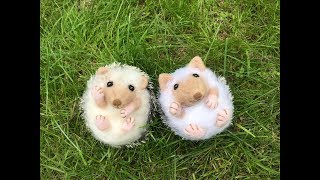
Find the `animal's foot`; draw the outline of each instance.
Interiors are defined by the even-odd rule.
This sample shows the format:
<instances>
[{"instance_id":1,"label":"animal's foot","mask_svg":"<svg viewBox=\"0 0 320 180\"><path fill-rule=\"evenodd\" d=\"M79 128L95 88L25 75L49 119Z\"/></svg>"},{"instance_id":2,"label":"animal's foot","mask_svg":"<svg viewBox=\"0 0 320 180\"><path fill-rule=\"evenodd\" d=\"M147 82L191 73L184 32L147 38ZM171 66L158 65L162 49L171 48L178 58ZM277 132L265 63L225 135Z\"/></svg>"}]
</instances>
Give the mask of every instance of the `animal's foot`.
<instances>
[{"instance_id":1,"label":"animal's foot","mask_svg":"<svg viewBox=\"0 0 320 180\"><path fill-rule=\"evenodd\" d=\"M130 118L127 118L122 127L122 130L126 131L126 132L130 130L134 127L135 123L135 119L132 117L128 117Z\"/></svg>"},{"instance_id":2,"label":"animal's foot","mask_svg":"<svg viewBox=\"0 0 320 180\"><path fill-rule=\"evenodd\" d=\"M192 137L196 138L200 138L204 136L206 132L206 130L202 128L195 124L189 124L185 129L185 133Z\"/></svg>"},{"instance_id":3,"label":"animal's foot","mask_svg":"<svg viewBox=\"0 0 320 180\"><path fill-rule=\"evenodd\" d=\"M230 117L229 111L228 113L227 109L224 109L218 112L218 114L216 124L217 127L221 127L225 125L229 120L229 115Z\"/></svg>"},{"instance_id":4,"label":"animal's foot","mask_svg":"<svg viewBox=\"0 0 320 180\"><path fill-rule=\"evenodd\" d=\"M104 116L100 115L97 115L95 121L95 125L96 125L98 129L102 131L107 129L110 128L110 123L108 119Z\"/></svg>"},{"instance_id":5,"label":"animal's foot","mask_svg":"<svg viewBox=\"0 0 320 180\"><path fill-rule=\"evenodd\" d=\"M122 118L126 118L127 117L131 114L134 109L135 108L131 105L128 105L128 106L120 110L120 115Z\"/></svg>"},{"instance_id":6,"label":"animal's foot","mask_svg":"<svg viewBox=\"0 0 320 180\"><path fill-rule=\"evenodd\" d=\"M97 104L100 104L104 102L104 93L103 88L96 86L94 88L93 86L91 93L94 99Z\"/></svg>"},{"instance_id":7,"label":"animal's foot","mask_svg":"<svg viewBox=\"0 0 320 180\"><path fill-rule=\"evenodd\" d=\"M218 105L218 97L216 95L212 95L212 94L208 96L205 101L206 105L211 109L215 109Z\"/></svg>"},{"instance_id":8,"label":"animal's foot","mask_svg":"<svg viewBox=\"0 0 320 180\"><path fill-rule=\"evenodd\" d=\"M120 115L122 118L126 118L129 113L128 112L126 109L121 109L120 111Z\"/></svg>"},{"instance_id":9,"label":"animal's foot","mask_svg":"<svg viewBox=\"0 0 320 180\"><path fill-rule=\"evenodd\" d=\"M183 113L181 105L178 103L174 102L172 103L171 103L169 111L171 114L177 117L182 117Z\"/></svg>"}]
</instances>

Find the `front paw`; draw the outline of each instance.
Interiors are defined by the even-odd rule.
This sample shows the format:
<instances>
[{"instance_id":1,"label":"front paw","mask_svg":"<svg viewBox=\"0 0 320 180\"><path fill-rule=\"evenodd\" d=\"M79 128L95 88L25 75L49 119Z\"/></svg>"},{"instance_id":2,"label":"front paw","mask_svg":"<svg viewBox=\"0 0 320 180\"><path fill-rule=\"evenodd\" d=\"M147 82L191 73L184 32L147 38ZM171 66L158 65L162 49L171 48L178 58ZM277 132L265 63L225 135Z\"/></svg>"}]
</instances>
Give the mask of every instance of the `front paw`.
<instances>
[{"instance_id":1,"label":"front paw","mask_svg":"<svg viewBox=\"0 0 320 180\"><path fill-rule=\"evenodd\" d=\"M218 105L218 97L215 95L210 95L206 98L205 102L208 107L208 108L213 109L215 109Z\"/></svg>"},{"instance_id":2,"label":"front paw","mask_svg":"<svg viewBox=\"0 0 320 180\"><path fill-rule=\"evenodd\" d=\"M97 103L100 103L104 101L104 93L103 88L99 87L100 86L96 86L92 88L91 93L94 99Z\"/></svg>"},{"instance_id":3,"label":"front paw","mask_svg":"<svg viewBox=\"0 0 320 180\"><path fill-rule=\"evenodd\" d=\"M110 129L110 123L108 119L107 118L107 117L101 115L97 115L95 120L95 124L98 129L102 131L107 130L109 127Z\"/></svg>"},{"instance_id":4,"label":"front paw","mask_svg":"<svg viewBox=\"0 0 320 180\"><path fill-rule=\"evenodd\" d=\"M135 119L132 117L128 117L130 118L127 118L122 127L122 130L126 132L130 130L134 127L135 123Z\"/></svg>"},{"instance_id":5,"label":"front paw","mask_svg":"<svg viewBox=\"0 0 320 180\"><path fill-rule=\"evenodd\" d=\"M229 120L229 116L230 116L229 112L225 109L223 110L222 110L219 112L218 113L216 124L217 127L221 127L225 125Z\"/></svg>"},{"instance_id":6,"label":"front paw","mask_svg":"<svg viewBox=\"0 0 320 180\"><path fill-rule=\"evenodd\" d=\"M183 115L183 111L181 105L178 103L175 102L171 103L169 111L172 115L179 117L181 117Z\"/></svg>"},{"instance_id":7,"label":"front paw","mask_svg":"<svg viewBox=\"0 0 320 180\"><path fill-rule=\"evenodd\" d=\"M129 111L125 109L121 109L120 111L120 115L122 118L126 118L130 113Z\"/></svg>"}]
</instances>

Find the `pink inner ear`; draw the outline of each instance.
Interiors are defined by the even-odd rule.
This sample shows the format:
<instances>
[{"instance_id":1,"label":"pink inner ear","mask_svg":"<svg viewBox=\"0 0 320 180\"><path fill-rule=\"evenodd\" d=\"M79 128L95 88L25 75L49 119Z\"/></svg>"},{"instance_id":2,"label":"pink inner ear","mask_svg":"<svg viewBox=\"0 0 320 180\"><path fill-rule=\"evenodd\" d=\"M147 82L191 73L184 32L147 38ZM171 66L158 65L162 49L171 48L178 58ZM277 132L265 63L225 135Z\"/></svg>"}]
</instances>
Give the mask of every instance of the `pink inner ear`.
<instances>
[{"instance_id":1,"label":"pink inner ear","mask_svg":"<svg viewBox=\"0 0 320 180\"><path fill-rule=\"evenodd\" d=\"M159 80L157 81L159 81L159 85L161 90L164 90L169 80L170 81L172 79L171 75L167 74L164 74L159 76Z\"/></svg>"},{"instance_id":2,"label":"pink inner ear","mask_svg":"<svg viewBox=\"0 0 320 180\"><path fill-rule=\"evenodd\" d=\"M142 78L142 83L141 81L142 87L141 85L142 89L143 89L147 88L148 84L148 78L144 76Z\"/></svg>"},{"instance_id":3,"label":"pink inner ear","mask_svg":"<svg viewBox=\"0 0 320 180\"><path fill-rule=\"evenodd\" d=\"M97 70L97 74L104 74L108 72L108 69L105 67L101 67Z\"/></svg>"},{"instance_id":4,"label":"pink inner ear","mask_svg":"<svg viewBox=\"0 0 320 180\"><path fill-rule=\"evenodd\" d=\"M202 60L199 56L195 56L190 62L188 65L190 66L188 67L196 68L200 70L200 71L204 71L206 67L205 66Z\"/></svg>"}]
</instances>

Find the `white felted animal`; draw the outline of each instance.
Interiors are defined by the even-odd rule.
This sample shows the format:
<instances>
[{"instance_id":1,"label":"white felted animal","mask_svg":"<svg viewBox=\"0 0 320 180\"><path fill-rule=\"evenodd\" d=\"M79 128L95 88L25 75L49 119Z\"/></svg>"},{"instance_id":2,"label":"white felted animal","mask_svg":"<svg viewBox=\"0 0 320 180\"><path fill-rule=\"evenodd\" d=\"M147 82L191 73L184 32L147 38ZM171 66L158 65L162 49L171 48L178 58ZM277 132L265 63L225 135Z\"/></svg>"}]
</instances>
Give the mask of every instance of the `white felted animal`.
<instances>
[{"instance_id":1,"label":"white felted animal","mask_svg":"<svg viewBox=\"0 0 320 180\"><path fill-rule=\"evenodd\" d=\"M198 55L192 59L188 65L175 71L171 74L164 73L159 75L159 88L160 86L159 102L163 111L164 115L163 119L165 124L169 126L176 134L187 140L202 140L210 138L226 129L231 123L233 116L233 98L225 79L222 77L218 77L208 68L206 68L202 60Z\"/></svg>"},{"instance_id":2,"label":"white felted animal","mask_svg":"<svg viewBox=\"0 0 320 180\"><path fill-rule=\"evenodd\" d=\"M146 131L146 127L150 113L150 93L147 88L149 84L149 76L136 67L126 65L122 65L118 63L113 63L104 67L100 67L97 71L95 75L91 77L87 84L87 89L82 97L81 106L83 110L83 115L86 122L86 126L90 129L96 139L112 146L119 147L122 145L130 145L137 142Z\"/></svg>"}]
</instances>

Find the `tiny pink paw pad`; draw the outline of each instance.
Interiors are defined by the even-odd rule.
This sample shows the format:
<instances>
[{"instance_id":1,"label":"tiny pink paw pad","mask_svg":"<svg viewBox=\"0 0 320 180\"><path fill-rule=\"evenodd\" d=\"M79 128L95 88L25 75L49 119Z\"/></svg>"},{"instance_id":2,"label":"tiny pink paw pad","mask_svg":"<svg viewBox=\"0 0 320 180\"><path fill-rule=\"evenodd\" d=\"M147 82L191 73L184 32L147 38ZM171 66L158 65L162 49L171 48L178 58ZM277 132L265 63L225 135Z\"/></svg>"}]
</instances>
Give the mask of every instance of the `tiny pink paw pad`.
<instances>
[{"instance_id":1,"label":"tiny pink paw pad","mask_svg":"<svg viewBox=\"0 0 320 180\"><path fill-rule=\"evenodd\" d=\"M195 124L189 124L185 129L185 133L192 137L196 138L200 138L204 136L206 132L206 130L202 128Z\"/></svg>"},{"instance_id":2,"label":"tiny pink paw pad","mask_svg":"<svg viewBox=\"0 0 320 180\"><path fill-rule=\"evenodd\" d=\"M179 116L183 115L182 114L182 110L181 105L175 102L171 103L169 111L172 115Z\"/></svg>"},{"instance_id":3,"label":"tiny pink paw pad","mask_svg":"<svg viewBox=\"0 0 320 180\"><path fill-rule=\"evenodd\" d=\"M93 86L91 93L92 91L92 94L93 98L97 101L102 101L104 99L104 95L103 88L96 86L94 88Z\"/></svg>"},{"instance_id":4,"label":"tiny pink paw pad","mask_svg":"<svg viewBox=\"0 0 320 180\"><path fill-rule=\"evenodd\" d=\"M127 110L125 109L121 109L120 111L120 115L122 118L126 118L128 115L129 114Z\"/></svg>"},{"instance_id":5,"label":"tiny pink paw pad","mask_svg":"<svg viewBox=\"0 0 320 180\"><path fill-rule=\"evenodd\" d=\"M130 130L134 127L135 123L135 119L132 117L128 117L130 118L127 118L122 127L122 130L126 131L126 132Z\"/></svg>"},{"instance_id":6,"label":"tiny pink paw pad","mask_svg":"<svg viewBox=\"0 0 320 180\"><path fill-rule=\"evenodd\" d=\"M210 95L206 98L205 102L208 107L208 108L213 109L215 109L218 105L218 97L215 95Z\"/></svg>"},{"instance_id":7,"label":"tiny pink paw pad","mask_svg":"<svg viewBox=\"0 0 320 180\"><path fill-rule=\"evenodd\" d=\"M219 112L218 113L216 124L216 126L221 127L225 125L229 120L229 114L227 110L225 109L223 110L222 110Z\"/></svg>"},{"instance_id":8,"label":"tiny pink paw pad","mask_svg":"<svg viewBox=\"0 0 320 180\"><path fill-rule=\"evenodd\" d=\"M104 116L100 115L97 115L96 117L95 124L99 130L103 131L104 130L108 129L110 126L108 119Z\"/></svg>"}]
</instances>

